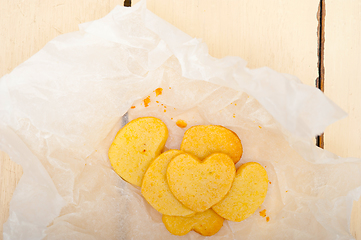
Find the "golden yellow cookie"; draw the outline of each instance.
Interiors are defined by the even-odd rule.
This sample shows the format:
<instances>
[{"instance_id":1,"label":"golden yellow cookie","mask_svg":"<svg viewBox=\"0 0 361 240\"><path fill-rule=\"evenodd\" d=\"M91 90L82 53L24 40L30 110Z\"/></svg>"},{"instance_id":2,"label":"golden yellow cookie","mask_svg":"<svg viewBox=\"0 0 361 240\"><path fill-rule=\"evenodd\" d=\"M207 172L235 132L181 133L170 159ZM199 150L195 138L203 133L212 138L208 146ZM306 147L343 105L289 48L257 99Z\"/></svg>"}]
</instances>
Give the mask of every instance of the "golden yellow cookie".
<instances>
[{"instance_id":1,"label":"golden yellow cookie","mask_svg":"<svg viewBox=\"0 0 361 240\"><path fill-rule=\"evenodd\" d=\"M212 207L213 210L225 219L238 222L244 220L250 216L260 207L264 200L266 196L268 185L268 179L266 170L259 164L254 162L250 162L240 166L240 167L237 171L236 176L231 189L224 199L223 199Z\"/></svg>"},{"instance_id":2,"label":"golden yellow cookie","mask_svg":"<svg viewBox=\"0 0 361 240\"><path fill-rule=\"evenodd\" d=\"M157 211L165 215L176 216L187 216L193 214L194 212L186 207L180 202L176 199L169 188L166 177L167 168L170 161L175 157L183 152L179 150L170 150L163 153L156 158L151 164L147 170L144 176L141 191L144 197L150 205L154 207Z\"/></svg>"},{"instance_id":3,"label":"golden yellow cookie","mask_svg":"<svg viewBox=\"0 0 361 240\"><path fill-rule=\"evenodd\" d=\"M185 133L181 145L180 150L191 154L201 159L203 159L213 153L224 153L230 156L234 163L237 163L240 159L242 155L243 151L242 145L240 140L236 134L225 127L213 125L200 125L189 128Z\"/></svg>"},{"instance_id":4,"label":"golden yellow cookie","mask_svg":"<svg viewBox=\"0 0 361 240\"><path fill-rule=\"evenodd\" d=\"M177 156L169 163L167 171L167 178L168 184L174 196L188 208L196 212L203 212L221 200L227 193L230 189L235 176L236 171L233 161L228 155L221 153L215 153L206 158L203 162L189 154L181 154Z\"/></svg>"},{"instance_id":5,"label":"golden yellow cookie","mask_svg":"<svg viewBox=\"0 0 361 240\"><path fill-rule=\"evenodd\" d=\"M161 152L164 146L168 136L168 131L166 125L159 119L152 117L145 117L141 118L138 118L128 123L119 131L110 147L108 154L111 164L117 174L130 183L141 187L143 177L149 165Z\"/></svg>"},{"instance_id":6,"label":"golden yellow cookie","mask_svg":"<svg viewBox=\"0 0 361 240\"><path fill-rule=\"evenodd\" d=\"M179 236L187 234L189 231L193 230L204 236L209 236L213 235L219 231L223 225L224 219L215 213L212 209L209 209L204 212L198 213L197 212L194 216L188 217L171 216L163 215L162 220L165 226L169 232L175 235L179 235Z\"/></svg>"}]
</instances>

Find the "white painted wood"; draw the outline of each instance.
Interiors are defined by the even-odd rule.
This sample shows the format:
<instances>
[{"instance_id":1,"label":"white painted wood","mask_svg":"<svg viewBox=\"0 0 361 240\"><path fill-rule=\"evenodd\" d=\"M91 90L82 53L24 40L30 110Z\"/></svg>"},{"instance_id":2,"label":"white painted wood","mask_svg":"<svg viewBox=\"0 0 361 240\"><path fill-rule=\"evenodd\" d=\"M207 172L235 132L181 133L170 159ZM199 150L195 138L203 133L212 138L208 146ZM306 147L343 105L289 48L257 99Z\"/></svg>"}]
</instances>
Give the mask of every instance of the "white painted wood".
<instances>
[{"instance_id":1,"label":"white painted wood","mask_svg":"<svg viewBox=\"0 0 361 240\"><path fill-rule=\"evenodd\" d=\"M296 1L280 0L261 0L257 1L243 0L184 0L180 1L168 0L147 0L147 8L159 16L193 37L202 38L207 44L211 55L219 58L230 55L239 56L248 61L248 67L253 68L268 66L278 71L295 75L299 77L303 83L313 86L318 75L317 64L317 13L319 1L313 0ZM140 0L132 0L133 5Z\"/></svg>"},{"instance_id":2,"label":"white painted wood","mask_svg":"<svg viewBox=\"0 0 361 240\"><path fill-rule=\"evenodd\" d=\"M324 137L325 149L343 157L361 157L361 56L361 0L345 0L341 1L335 0L326 0L326 7L325 30L325 53L324 57L325 67L325 94L329 97L348 113L348 117L330 126L326 129ZM354 235L361 239L361 199L354 205L351 228Z\"/></svg>"},{"instance_id":3,"label":"white painted wood","mask_svg":"<svg viewBox=\"0 0 361 240\"><path fill-rule=\"evenodd\" d=\"M41 49L48 41L61 34L78 30L78 24L89 21L101 18L107 14L117 5L123 5L124 0L46 0L0 0L0 77L7 73Z\"/></svg>"},{"instance_id":4,"label":"white painted wood","mask_svg":"<svg viewBox=\"0 0 361 240\"><path fill-rule=\"evenodd\" d=\"M39 0L0 0L0 77L8 73L18 65L23 62L38 51L49 41L53 38L61 34L78 30L78 24L100 18L104 16L117 5L123 5L124 0L51 0L47 1ZM0 240L3 239L3 223L7 220L9 212L9 203L18 182L22 174L22 167L11 161L5 153L0 151Z\"/></svg>"},{"instance_id":5,"label":"white painted wood","mask_svg":"<svg viewBox=\"0 0 361 240\"><path fill-rule=\"evenodd\" d=\"M326 5L325 36L325 94L329 97L349 114L347 118L329 127L325 132L325 149L329 150L343 157L361 157L361 59L361 1L349 0L345 0L341 2L336 0L327 0Z\"/></svg>"},{"instance_id":6,"label":"white painted wood","mask_svg":"<svg viewBox=\"0 0 361 240\"><path fill-rule=\"evenodd\" d=\"M6 153L0 151L0 235L1 233L0 239L2 239L3 224L7 219L9 215L9 204L12 196L17 184L19 181L22 174L22 169L20 165L18 165L11 161Z\"/></svg>"},{"instance_id":7,"label":"white painted wood","mask_svg":"<svg viewBox=\"0 0 361 240\"><path fill-rule=\"evenodd\" d=\"M317 75L317 16L318 0L291 1L283 0L262 0L258 1L240 0L183 0L179 1L169 0L148 0L148 8L156 14L192 36L202 38L209 46L210 54L216 57L231 55L240 56L249 62L248 66L252 68L268 66L278 71L296 75L306 84L313 86ZM327 0L326 29L326 50L325 55L326 79L334 78L334 83L329 86L326 81L326 94L350 113L350 117L327 130L325 138L326 148L342 156L361 157L359 145L361 133L357 123L360 119L360 112L357 100L361 99L356 95L361 90L358 82L361 76L360 51L361 10L359 0ZM39 50L50 40L60 34L77 30L80 23L100 18L105 15L117 4L122 5L124 0L51 0L47 1L37 0L0 0L0 78ZM0 152L0 239L2 239L2 225L8 215L8 205L16 185L22 174L21 167L10 161L6 154ZM361 226L360 217L361 208L359 204L353 214L353 229L360 237ZM342 58L341 65L333 59ZM328 40L332 35L335 40Z\"/></svg>"},{"instance_id":8,"label":"white painted wood","mask_svg":"<svg viewBox=\"0 0 361 240\"><path fill-rule=\"evenodd\" d=\"M229 55L239 56L248 61L251 68L268 66L278 71L296 75L306 84L314 86L317 75L317 12L319 1L269 1L229 0L225 1L207 0L185 0L181 1L163 0L147 0L147 8L193 37L201 38L208 44L210 54L216 57L223 57ZM326 94L350 114L349 118L333 125L327 129L325 136L325 148L342 156L361 157L361 123L361 97L356 93L361 92L361 64L360 60L361 54L360 47L361 16L360 1L350 0L346 1L326 0L326 42L325 51L326 79L325 84ZM361 239L361 201L354 205L351 228L354 235ZM343 64L330 60L332 55L342 59ZM332 83L328 82L330 77L334 78ZM343 70L337 69L337 65L342 66ZM330 30L332 20L334 29ZM133 0L132 5L140 1ZM334 39L330 41L331 34ZM345 43L349 48L344 48ZM352 56L351 60L347 56Z\"/></svg>"}]
</instances>

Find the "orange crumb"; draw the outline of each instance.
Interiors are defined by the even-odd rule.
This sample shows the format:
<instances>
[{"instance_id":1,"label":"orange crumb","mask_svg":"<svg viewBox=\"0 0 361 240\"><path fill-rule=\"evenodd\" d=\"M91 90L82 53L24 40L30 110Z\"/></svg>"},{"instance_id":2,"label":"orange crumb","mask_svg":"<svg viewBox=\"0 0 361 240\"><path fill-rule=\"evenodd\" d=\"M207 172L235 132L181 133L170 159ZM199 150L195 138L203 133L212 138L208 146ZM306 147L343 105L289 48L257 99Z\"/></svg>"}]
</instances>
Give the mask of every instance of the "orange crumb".
<instances>
[{"instance_id":1,"label":"orange crumb","mask_svg":"<svg viewBox=\"0 0 361 240\"><path fill-rule=\"evenodd\" d=\"M150 96L149 96L143 100L145 108L146 107L148 107L150 102Z\"/></svg>"},{"instance_id":2,"label":"orange crumb","mask_svg":"<svg viewBox=\"0 0 361 240\"><path fill-rule=\"evenodd\" d=\"M136 106L131 106L132 109L136 108L134 107Z\"/></svg>"},{"instance_id":3,"label":"orange crumb","mask_svg":"<svg viewBox=\"0 0 361 240\"><path fill-rule=\"evenodd\" d=\"M266 217L266 209L263 210L259 212L261 217Z\"/></svg>"},{"instance_id":4,"label":"orange crumb","mask_svg":"<svg viewBox=\"0 0 361 240\"><path fill-rule=\"evenodd\" d=\"M233 118L235 118L235 115L233 115Z\"/></svg>"},{"instance_id":5,"label":"orange crumb","mask_svg":"<svg viewBox=\"0 0 361 240\"><path fill-rule=\"evenodd\" d=\"M187 123L183 120L177 120L176 125L181 128L185 128L187 125Z\"/></svg>"},{"instance_id":6,"label":"orange crumb","mask_svg":"<svg viewBox=\"0 0 361 240\"><path fill-rule=\"evenodd\" d=\"M156 101L156 103L159 103L159 101Z\"/></svg>"},{"instance_id":7,"label":"orange crumb","mask_svg":"<svg viewBox=\"0 0 361 240\"><path fill-rule=\"evenodd\" d=\"M161 104L162 106L164 105L162 104Z\"/></svg>"},{"instance_id":8,"label":"orange crumb","mask_svg":"<svg viewBox=\"0 0 361 240\"><path fill-rule=\"evenodd\" d=\"M263 127L259 126L260 129Z\"/></svg>"},{"instance_id":9,"label":"orange crumb","mask_svg":"<svg viewBox=\"0 0 361 240\"><path fill-rule=\"evenodd\" d=\"M164 109L164 112L166 112L166 109Z\"/></svg>"},{"instance_id":10,"label":"orange crumb","mask_svg":"<svg viewBox=\"0 0 361 240\"><path fill-rule=\"evenodd\" d=\"M236 106L237 106L236 102L235 105Z\"/></svg>"},{"instance_id":11,"label":"orange crumb","mask_svg":"<svg viewBox=\"0 0 361 240\"><path fill-rule=\"evenodd\" d=\"M143 152L146 152L146 149L144 149Z\"/></svg>"},{"instance_id":12,"label":"orange crumb","mask_svg":"<svg viewBox=\"0 0 361 240\"><path fill-rule=\"evenodd\" d=\"M288 192L287 190L286 192Z\"/></svg>"},{"instance_id":13,"label":"orange crumb","mask_svg":"<svg viewBox=\"0 0 361 240\"><path fill-rule=\"evenodd\" d=\"M156 96L163 94L162 93L163 89L162 88L158 88L155 90Z\"/></svg>"},{"instance_id":14,"label":"orange crumb","mask_svg":"<svg viewBox=\"0 0 361 240\"><path fill-rule=\"evenodd\" d=\"M166 108L166 106L163 107Z\"/></svg>"},{"instance_id":15,"label":"orange crumb","mask_svg":"<svg viewBox=\"0 0 361 240\"><path fill-rule=\"evenodd\" d=\"M170 119L173 120L173 118Z\"/></svg>"},{"instance_id":16,"label":"orange crumb","mask_svg":"<svg viewBox=\"0 0 361 240\"><path fill-rule=\"evenodd\" d=\"M171 87L168 88L171 89Z\"/></svg>"},{"instance_id":17,"label":"orange crumb","mask_svg":"<svg viewBox=\"0 0 361 240\"><path fill-rule=\"evenodd\" d=\"M266 218L267 223L270 219L269 217L266 217Z\"/></svg>"},{"instance_id":18,"label":"orange crumb","mask_svg":"<svg viewBox=\"0 0 361 240\"><path fill-rule=\"evenodd\" d=\"M271 184L271 182L268 183Z\"/></svg>"}]
</instances>

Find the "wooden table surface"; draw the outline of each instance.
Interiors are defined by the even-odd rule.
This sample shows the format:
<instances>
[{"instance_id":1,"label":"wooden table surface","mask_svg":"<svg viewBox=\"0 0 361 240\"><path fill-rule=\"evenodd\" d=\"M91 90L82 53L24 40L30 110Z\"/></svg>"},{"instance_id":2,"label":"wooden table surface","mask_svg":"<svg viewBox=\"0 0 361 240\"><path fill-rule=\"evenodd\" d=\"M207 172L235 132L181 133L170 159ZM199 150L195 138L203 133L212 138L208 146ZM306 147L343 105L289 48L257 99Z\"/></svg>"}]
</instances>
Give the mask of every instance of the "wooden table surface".
<instances>
[{"instance_id":1,"label":"wooden table surface","mask_svg":"<svg viewBox=\"0 0 361 240\"><path fill-rule=\"evenodd\" d=\"M190 35L202 39L208 44L211 55L217 57L232 55L240 56L248 61L248 67L252 68L268 66L278 71L296 75L306 84L315 86L317 79L322 79L325 94L350 114L348 117L328 127L324 135L324 148L343 157L361 157L361 103L361 13L361 0L305 0L301 1L271 0L252 1L248 0L184 0L180 1L168 0L147 0L148 9ZM103 17L117 5L124 5L122 0L51 0L47 1L37 0L0 0L0 77L8 73L39 50L49 41L57 35L78 30L78 24ZM22 174L22 168L10 160L6 153L0 151L0 230L2 234L2 225L7 219L10 199ZM354 204L351 225L351 232L357 239L361 239L361 200ZM132 4L140 1L133 0Z\"/></svg>"}]
</instances>

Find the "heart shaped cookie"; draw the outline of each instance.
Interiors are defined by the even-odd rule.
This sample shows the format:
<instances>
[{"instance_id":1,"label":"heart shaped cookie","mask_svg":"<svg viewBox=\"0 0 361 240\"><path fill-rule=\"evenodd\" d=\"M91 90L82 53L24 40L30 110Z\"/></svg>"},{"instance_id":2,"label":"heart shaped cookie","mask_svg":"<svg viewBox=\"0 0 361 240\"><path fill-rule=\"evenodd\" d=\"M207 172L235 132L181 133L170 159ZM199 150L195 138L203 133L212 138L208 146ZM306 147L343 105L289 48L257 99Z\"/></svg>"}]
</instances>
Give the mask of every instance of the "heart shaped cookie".
<instances>
[{"instance_id":1,"label":"heart shaped cookie","mask_svg":"<svg viewBox=\"0 0 361 240\"><path fill-rule=\"evenodd\" d=\"M145 117L141 118L138 118L125 125L117 134L109 149L108 155L111 164L116 173L126 181L140 187L145 173L150 164L161 152L168 137L168 130L165 124L159 119L152 117Z\"/></svg>"},{"instance_id":2,"label":"heart shaped cookie","mask_svg":"<svg viewBox=\"0 0 361 240\"><path fill-rule=\"evenodd\" d=\"M232 187L228 193L219 203L215 204L212 208L215 212L224 218L228 220L235 221L239 222L247 218L253 214L261 205L265 199L268 187L268 178L266 170L259 164L254 162L251 162L241 165L237 171Z\"/></svg>"},{"instance_id":3,"label":"heart shaped cookie","mask_svg":"<svg viewBox=\"0 0 361 240\"><path fill-rule=\"evenodd\" d=\"M203 161L201 161L192 155L184 153L177 156L169 163L167 171L167 179L169 187L175 197L188 208L196 212L202 212L208 209L218 202L227 194L231 187L235 176L235 168L234 163L228 155L221 153L212 154Z\"/></svg>"},{"instance_id":4,"label":"heart shaped cookie","mask_svg":"<svg viewBox=\"0 0 361 240\"><path fill-rule=\"evenodd\" d=\"M142 185L141 190L142 194L149 204L153 206L157 211L163 214L173 216L185 216L190 215L195 212L187 208L180 202L176 199L169 188L166 177L167 168L170 161L175 157L183 152L179 150L170 150L163 153L156 158L151 164L147 170L144 176Z\"/></svg>"},{"instance_id":5,"label":"heart shaped cookie","mask_svg":"<svg viewBox=\"0 0 361 240\"><path fill-rule=\"evenodd\" d=\"M179 235L179 236L187 234L189 231L193 230L204 236L209 236L213 235L219 231L223 225L224 219L215 213L212 209L209 209L200 213L196 213L194 216L188 217L171 216L163 215L162 220L165 226L169 232L175 235Z\"/></svg>"},{"instance_id":6,"label":"heart shaped cookie","mask_svg":"<svg viewBox=\"0 0 361 240\"><path fill-rule=\"evenodd\" d=\"M215 125L199 125L189 128L185 133L181 145L180 150L191 154L199 158L199 159L203 159L213 153L222 153L226 154L231 157L234 163L237 163L240 159L242 155L243 151L242 145L240 140L236 134L230 130L224 127Z\"/></svg>"}]
</instances>

